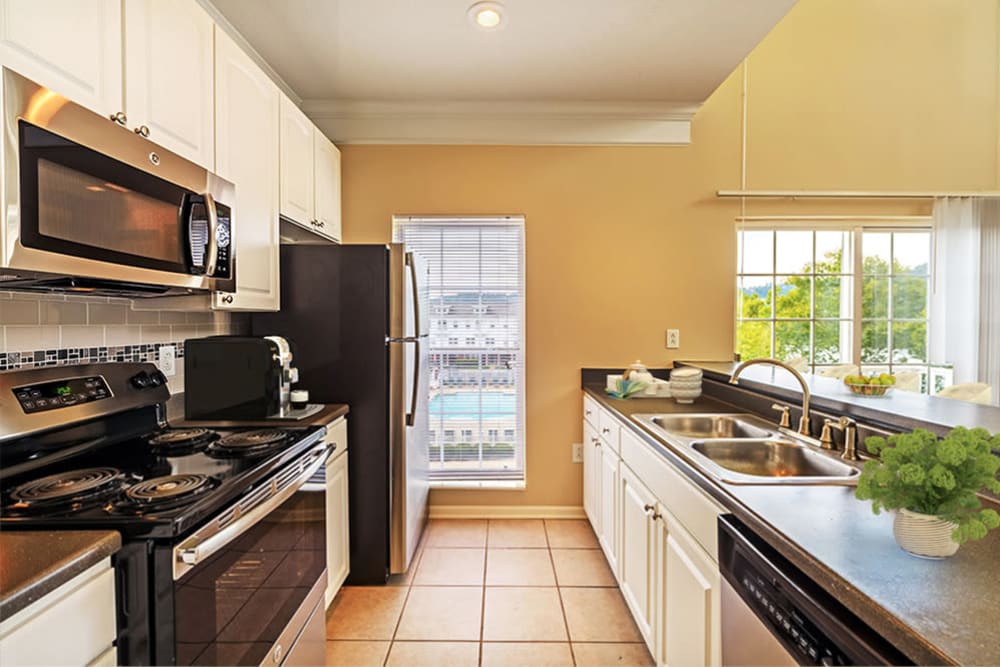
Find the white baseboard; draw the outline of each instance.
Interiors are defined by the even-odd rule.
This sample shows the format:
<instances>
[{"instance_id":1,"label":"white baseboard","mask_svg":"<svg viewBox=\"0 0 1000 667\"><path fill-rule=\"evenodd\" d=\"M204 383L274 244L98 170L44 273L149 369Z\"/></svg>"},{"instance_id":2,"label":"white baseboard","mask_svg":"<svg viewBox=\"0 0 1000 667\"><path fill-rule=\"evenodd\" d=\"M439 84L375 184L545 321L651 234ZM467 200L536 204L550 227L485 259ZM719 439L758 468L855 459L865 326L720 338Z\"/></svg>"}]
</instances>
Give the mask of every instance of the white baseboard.
<instances>
[{"instance_id":1,"label":"white baseboard","mask_svg":"<svg viewBox=\"0 0 1000 667\"><path fill-rule=\"evenodd\" d=\"M429 510L429 518L434 519L585 519L586 515L582 506L527 506L515 505L511 506L495 505L430 505Z\"/></svg>"}]
</instances>

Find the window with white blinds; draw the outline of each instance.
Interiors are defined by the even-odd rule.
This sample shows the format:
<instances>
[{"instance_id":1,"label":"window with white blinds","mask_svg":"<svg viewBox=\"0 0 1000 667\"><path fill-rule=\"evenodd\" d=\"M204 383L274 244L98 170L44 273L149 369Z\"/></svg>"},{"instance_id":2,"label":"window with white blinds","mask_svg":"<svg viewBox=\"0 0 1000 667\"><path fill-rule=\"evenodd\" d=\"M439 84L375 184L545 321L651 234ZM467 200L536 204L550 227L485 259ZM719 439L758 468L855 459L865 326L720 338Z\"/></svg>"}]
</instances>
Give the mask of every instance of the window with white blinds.
<instances>
[{"instance_id":1,"label":"window with white blinds","mask_svg":"<svg viewBox=\"0 0 1000 667\"><path fill-rule=\"evenodd\" d=\"M429 433L432 480L523 480L525 464L524 439L524 221L522 216L484 218L396 217L393 221L394 240L427 259L429 271L430 368Z\"/></svg>"}]
</instances>

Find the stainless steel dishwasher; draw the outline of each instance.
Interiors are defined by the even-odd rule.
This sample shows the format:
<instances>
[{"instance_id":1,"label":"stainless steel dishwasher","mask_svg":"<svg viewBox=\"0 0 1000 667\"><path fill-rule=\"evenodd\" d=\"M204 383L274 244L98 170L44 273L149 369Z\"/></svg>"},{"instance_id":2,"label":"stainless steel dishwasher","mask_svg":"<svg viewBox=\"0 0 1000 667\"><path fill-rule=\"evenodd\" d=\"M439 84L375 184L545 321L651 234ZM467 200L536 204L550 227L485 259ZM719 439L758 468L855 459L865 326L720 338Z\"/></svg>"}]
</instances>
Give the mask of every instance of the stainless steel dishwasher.
<instances>
[{"instance_id":1,"label":"stainless steel dishwasher","mask_svg":"<svg viewBox=\"0 0 1000 667\"><path fill-rule=\"evenodd\" d=\"M768 667L783 665L913 665L910 660L732 515L721 515L718 520L720 569L723 579L721 592L722 666Z\"/></svg>"}]
</instances>

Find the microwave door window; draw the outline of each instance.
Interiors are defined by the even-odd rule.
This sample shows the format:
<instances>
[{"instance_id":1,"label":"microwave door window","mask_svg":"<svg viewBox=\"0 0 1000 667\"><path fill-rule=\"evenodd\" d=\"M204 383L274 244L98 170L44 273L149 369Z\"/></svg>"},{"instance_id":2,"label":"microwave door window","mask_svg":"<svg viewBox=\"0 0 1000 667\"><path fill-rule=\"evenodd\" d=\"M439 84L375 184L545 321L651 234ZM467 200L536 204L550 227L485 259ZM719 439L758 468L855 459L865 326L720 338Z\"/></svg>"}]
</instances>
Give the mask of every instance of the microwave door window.
<instances>
[{"instance_id":1,"label":"microwave door window","mask_svg":"<svg viewBox=\"0 0 1000 667\"><path fill-rule=\"evenodd\" d=\"M19 150L21 174L21 241L25 246L51 252L123 265L180 273L192 273L187 240L187 222L182 219L182 206L193 193L183 188L103 154L20 120Z\"/></svg>"},{"instance_id":2,"label":"microwave door window","mask_svg":"<svg viewBox=\"0 0 1000 667\"><path fill-rule=\"evenodd\" d=\"M39 160L39 231L42 235L86 246L162 261L174 265L186 263L177 206L46 160Z\"/></svg>"}]
</instances>

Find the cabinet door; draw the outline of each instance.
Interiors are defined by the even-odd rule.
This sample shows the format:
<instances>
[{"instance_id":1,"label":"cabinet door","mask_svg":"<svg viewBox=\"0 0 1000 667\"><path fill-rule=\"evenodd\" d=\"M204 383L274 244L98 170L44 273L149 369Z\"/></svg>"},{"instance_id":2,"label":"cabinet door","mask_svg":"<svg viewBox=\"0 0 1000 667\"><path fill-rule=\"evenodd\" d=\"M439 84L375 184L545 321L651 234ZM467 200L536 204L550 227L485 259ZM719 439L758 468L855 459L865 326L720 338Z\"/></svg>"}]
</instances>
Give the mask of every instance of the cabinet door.
<instances>
[{"instance_id":1,"label":"cabinet door","mask_svg":"<svg viewBox=\"0 0 1000 667\"><path fill-rule=\"evenodd\" d=\"M317 232L335 241L341 241L341 185L340 150L314 126L314 140L315 176L314 182L315 212Z\"/></svg>"},{"instance_id":2,"label":"cabinet door","mask_svg":"<svg viewBox=\"0 0 1000 667\"><path fill-rule=\"evenodd\" d=\"M600 530L598 534L599 542L615 575L619 577L618 548L618 505L619 459L616 453L603 443L599 448L601 459L600 490Z\"/></svg>"},{"instance_id":3,"label":"cabinet door","mask_svg":"<svg viewBox=\"0 0 1000 667\"><path fill-rule=\"evenodd\" d=\"M233 241L237 263L235 294L216 293L214 303L216 308L239 310L279 310L279 264L278 173L279 145L278 138L280 93L276 85L224 32L216 30L215 112L216 116L216 172L237 185L234 205Z\"/></svg>"},{"instance_id":4,"label":"cabinet door","mask_svg":"<svg viewBox=\"0 0 1000 667\"><path fill-rule=\"evenodd\" d=\"M280 113L280 215L311 229L314 221L314 155L313 124L299 108L285 95L281 95Z\"/></svg>"},{"instance_id":5,"label":"cabinet door","mask_svg":"<svg viewBox=\"0 0 1000 667\"><path fill-rule=\"evenodd\" d=\"M654 632L656 613L654 582L655 550L655 533L657 518L656 500L647 488L627 466L622 463L620 470L621 519L620 584L623 595L650 650L654 652Z\"/></svg>"},{"instance_id":6,"label":"cabinet door","mask_svg":"<svg viewBox=\"0 0 1000 667\"><path fill-rule=\"evenodd\" d=\"M123 110L122 87L122 17L120 0L3 0L0 4L0 63L36 82L102 115L109 116Z\"/></svg>"},{"instance_id":7,"label":"cabinet door","mask_svg":"<svg viewBox=\"0 0 1000 667\"><path fill-rule=\"evenodd\" d=\"M327 557L328 579L326 595L326 606L330 604L345 580L349 571L348 483L347 450L337 449L331 461L327 463L326 473L327 495Z\"/></svg>"},{"instance_id":8,"label":"cabinet door","mask_svg":"<svg viewBox=\"0 0 1000 667\"><path fill-rule=\"evenodd\" d=\"M146 127L151 141L210 170L214 170L214 148L213 21L195 0L125 0L125 103L129 126L137 129Z\"/></svg>"},{"instance_id":9,"label":"cabinet door","mask_svg":"<svg viewBox=\"0 0 1000 667\"><path fill-rule=\"evenodd\" d=\"M714 667L720 665L721 643L719 606L720 602L720 576L717 564L679 524L671 519L663 543L664 552L661 587L665 620L662 627L664 632L659 649L658 663L662 665L704 665Z\"/></svg>"},{"instance_id":10,"label":"cabinet door","mask_svg":"<svg viewBox=\"0 0 1000 667\"><path fill-rule=\"evenodd\" d=\"M600 535L600 515L598 511L600 490L600 477L601 469L600 448L596 445L600 442L593 427L585 420L583 426L583 489L584 493L583 502L585 511L596 534Z\"/></svg>"}]
</instances>

